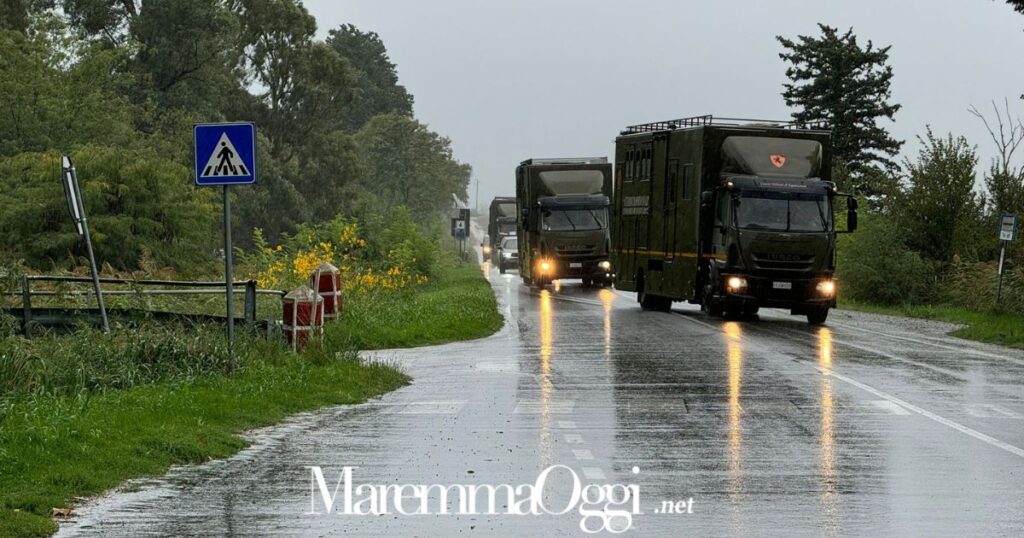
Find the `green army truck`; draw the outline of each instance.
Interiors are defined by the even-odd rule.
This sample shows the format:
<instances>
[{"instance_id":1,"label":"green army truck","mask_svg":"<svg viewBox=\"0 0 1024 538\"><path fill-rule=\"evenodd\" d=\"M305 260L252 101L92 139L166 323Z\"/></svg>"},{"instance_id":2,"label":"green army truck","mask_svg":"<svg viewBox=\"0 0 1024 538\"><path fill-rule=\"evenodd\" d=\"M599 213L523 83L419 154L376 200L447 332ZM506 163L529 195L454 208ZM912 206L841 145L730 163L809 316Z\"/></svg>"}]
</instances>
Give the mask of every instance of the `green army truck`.
<instances>
[{"instance_id":1,"label":"green army truck","mask_svg":"<svg viewBox=\"0 0 1024 538\"><path fill-rule=\"evenodd\" d=\"M542 287L558 279L581 279L585 286L606 286L611 284L612 274L609 256L610 243L608 223L612 178L612 166L605 157L588 158L530 159L523 161L516 169L516 200L519 216L517 227L520 273L526 284Z\"/></svg>"},{"instance_id":2,"label":"green army truck","mask_svg":"<svg viewBox=\"0 0 1024 538\"><path fill-rule=\"evenodd\" d=\"M498 248L505 236L516 235L517 210L515 197L495 197L490 204L487 237L482 245L485 258L489 258L492 264L497 264L500 260L496 259Z\"/></svg>"},{"instance_id":3,"label":"green army truck","mask_svg":"<svg viewBox=\"0 0 1024 538\"><path fill-rule=\"evenodd\" d=\"M739 317L755 315L760 307L788 308L795 315L806 315L810 324L822 324L836 303L835 262L836 233L852 232L857 226L856 198L837 192L831 177L831 133L825 129L788 122L771 122L702 116L627 127L616 140L615 198L612 221L612 254L616 289L635 291L643 309L668 310L674 300L699 304L707 314ZM832 214L835 201L845 196L847 209L846 230L838 231Z\"/></svg>"}]
</instances>

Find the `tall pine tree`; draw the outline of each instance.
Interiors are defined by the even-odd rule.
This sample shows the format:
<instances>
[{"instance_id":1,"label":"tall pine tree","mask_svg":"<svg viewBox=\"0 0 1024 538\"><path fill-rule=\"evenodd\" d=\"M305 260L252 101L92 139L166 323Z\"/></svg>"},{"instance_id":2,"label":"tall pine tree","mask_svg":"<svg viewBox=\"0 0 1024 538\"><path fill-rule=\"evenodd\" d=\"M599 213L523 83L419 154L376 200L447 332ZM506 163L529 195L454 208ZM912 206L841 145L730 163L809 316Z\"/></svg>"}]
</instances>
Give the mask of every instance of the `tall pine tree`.
<instances>
[{"instance_id":1,"label":"tall pine tree","mask_svg":"<svg viewBox=\"0 0 1024 538\"><path fill-rule=\"evenodd\" d=\"M820 23L821 37L800 36L795 41L779 36L775 37L785 49L779 57L790 64L785 72L791 82L784 85L783 96L787 105L798 109L791 115L799 122L825 121L833 131L834 156L846 166L858 190L873 195L881 190L879 171L895 169L893 159L903 143L891 137L885 128L878 126L878 118L892 118L902 105L890 103L893 71L887 64L890 47L875 48L871 41L862 47L851 29L840 35L836 29Z\"/></svg>"}]
</instances>

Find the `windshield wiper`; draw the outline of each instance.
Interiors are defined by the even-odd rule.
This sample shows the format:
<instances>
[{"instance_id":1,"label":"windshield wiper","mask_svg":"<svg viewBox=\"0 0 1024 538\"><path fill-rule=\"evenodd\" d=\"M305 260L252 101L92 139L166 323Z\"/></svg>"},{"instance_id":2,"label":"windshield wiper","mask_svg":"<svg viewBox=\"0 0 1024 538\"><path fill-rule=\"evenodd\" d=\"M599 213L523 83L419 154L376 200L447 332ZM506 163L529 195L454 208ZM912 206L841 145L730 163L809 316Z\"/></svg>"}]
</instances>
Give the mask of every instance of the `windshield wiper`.
<instances>
[{"instance_id":1,"label":"windshield wiper","mask_svg":"<svg viewBox=\"0 0 1024 538\"><path fill-rule=\"evenodd\" d=\"M569 215L569 211L563 211L563 213L566 219L572 227L572 231L577 231L577 228L575 224Z\"/></svg>"}]
</instances>

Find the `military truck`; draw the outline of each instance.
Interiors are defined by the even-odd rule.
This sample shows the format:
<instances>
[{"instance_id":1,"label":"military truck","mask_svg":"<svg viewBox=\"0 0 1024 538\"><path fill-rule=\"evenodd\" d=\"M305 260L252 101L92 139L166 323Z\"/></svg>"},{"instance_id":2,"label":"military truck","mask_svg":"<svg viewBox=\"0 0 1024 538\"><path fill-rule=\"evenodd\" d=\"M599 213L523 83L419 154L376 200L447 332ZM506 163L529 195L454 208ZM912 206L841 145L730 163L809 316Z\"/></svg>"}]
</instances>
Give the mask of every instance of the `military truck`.
<instances>
[{"instance_id":1,"label":"military truck","mask_svg":"<svg viewBox=\"0 0 1024 538\"><path fill-rule=\"evenodd\" d=\"M836 303L837 286L834 280L836 234L851 232L857 227L857 199L838 192L831 178L831 133L822 127L786 122L716 118L709 115L626 127L616 139L615 201L613 210L612 249L616 289L635 291L643 309L668 310L674 300L699 304L707 314L739 317L755 315L760 307L788 308L793 315L806 315L810 324L822 324ZM837 231L832 205L846 197L846 229Z\"/></svg>"},{"instance_id":2,"label":"military truck","mask_svg":"<svg viewBox=\"0 0 1024 538\"><path fill-rule=\"evenodd\" d=\"M612 166L605 157L581 158L527 159L516 168L516 200L519 217L517 225L520 273L526 284L542 287L558 279L578 278L587 286L595 285L604 286L610 285L612 277L609 255L610 243L608 222L612 177Z\"/></svg>"},{"instance_id":3,"label":"military truck","mask_svg":"<svg viewBox=\"0 0 1024 538\"><path fill-rule=\"evenodd\" d=\"M517 213L515 197L497 197L492 200L490 205L487 238L482 246L485 257L490 259L492 265L501 262L497 257L497 250L504 237L516 234L516 217Z\"/></svg>"}]
</instances>

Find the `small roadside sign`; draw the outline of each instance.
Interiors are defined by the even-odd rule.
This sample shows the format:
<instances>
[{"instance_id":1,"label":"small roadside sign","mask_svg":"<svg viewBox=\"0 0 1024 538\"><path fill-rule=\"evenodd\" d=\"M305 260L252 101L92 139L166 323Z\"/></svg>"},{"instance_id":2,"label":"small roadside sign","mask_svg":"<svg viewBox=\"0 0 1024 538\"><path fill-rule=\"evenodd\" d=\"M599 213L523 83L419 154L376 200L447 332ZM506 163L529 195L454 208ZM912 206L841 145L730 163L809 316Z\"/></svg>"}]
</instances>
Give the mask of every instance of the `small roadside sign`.
<instances>
[{"instance_id":1,"label":"small roadside sign","mask_svg":"<svg viewBox=\"0 0 1024 538\"><path fill-rule=\"evenodd\" d=\"M1017 217L1015 213L1002 213L1000 220L1000 240L1005 241L1013 241L1016 239L1017 225Z\"/></svg>"},{"instance_id":2,"label":"small roadside sign","mask_svg":"<svg viewBox=\"0 0 1024 538\"><path fill-rule=\"evenodd\" d=\"M257 178L256 155L256 129L252 122L200 124L194 125L195 169L196 186L210 186L248 184L254 184Z\"/></svg>"}]
</instances>

